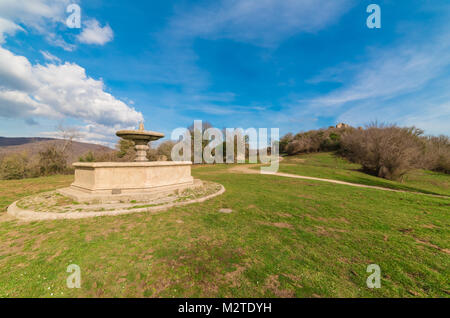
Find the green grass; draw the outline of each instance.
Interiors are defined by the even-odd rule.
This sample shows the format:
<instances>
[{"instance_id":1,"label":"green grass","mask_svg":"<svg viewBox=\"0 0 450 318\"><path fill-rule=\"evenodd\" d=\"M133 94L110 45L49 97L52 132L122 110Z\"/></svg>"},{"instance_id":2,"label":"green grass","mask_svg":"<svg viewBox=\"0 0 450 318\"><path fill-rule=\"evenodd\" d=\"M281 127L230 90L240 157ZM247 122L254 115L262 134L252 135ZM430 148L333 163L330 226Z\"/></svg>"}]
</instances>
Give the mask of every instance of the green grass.
<instances>
[{"instance_id":1,"label":"green grass","mask_svg":"<svg viewBox=\"0 0 450 318\"><path fill-rule=\"evenodd\" d=\"M285 297L450 297L449 247L450 225L448 199L407 193L397 193L303 180L256 174L252 175L228 173L225 165L193 167L193 174L199 178L224 184L226 191L223 195L202 203L179 207L155 214L141 213L111 217L100 217L88 219L33 222L7 221L0 222L0 297ZM64 186L72 182L69 176L0 182L2 207L25 195ZM366 288L366 266L373 263L378 264L382 272L381 289ZM66 288L67 266L73 263L81 267L82 286L79 290ZM219 213L220 208L232 208L232 213Z\"/></svg>"},{"instance_id":2,"label":"green grass","mask_svg":"<svg viewBox=\"0 0 450 318\"><path fill-rule=\"evenodd\" d=\"M73 175L56 175L58 176L53 176L37 178L33 178L20 180L0 180L0 213L5 212L7 207L13 202L23 197L42 192L54 190L55 189L69 186L73 181Z\"/></svg>"},{"instance_id":3,"label":"green grass","mask_svg":"<svg viewBox=\"0 0 450 318\"><path fill-rule=\"evenodd\" d=\"M450 197L450 176L442 173L422 170L415 170L405 175L402 182L392 181L367 174L361 171L361 166L358 164L352 164L345 160L330 153L317 153L315 154L309 154L286 157L280 163L280 167L279 172L289 173L313 177L325 178L368 185L385 187L394 189L432 194L446 195Z\"/></svg>"}]
</instances>

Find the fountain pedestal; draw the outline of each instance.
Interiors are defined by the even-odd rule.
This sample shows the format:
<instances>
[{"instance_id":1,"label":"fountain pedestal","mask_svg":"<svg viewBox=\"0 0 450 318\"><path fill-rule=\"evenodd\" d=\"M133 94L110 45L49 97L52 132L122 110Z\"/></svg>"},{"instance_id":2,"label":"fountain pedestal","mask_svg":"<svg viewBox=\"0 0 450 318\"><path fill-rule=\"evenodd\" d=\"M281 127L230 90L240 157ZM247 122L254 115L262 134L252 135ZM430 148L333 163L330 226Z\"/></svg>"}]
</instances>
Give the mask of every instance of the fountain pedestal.
<instances>
[{"instance_id":1,"label":"fountain pedestal","mask_svg":"<svg viewBox=\"0 0 450 318\"><path fill-rule=\"evenodd\" d=\"M139 140L135 141L136 158L135 161L138 162L146 162L148 161L147 156L147 151L149 148L149 147L146 140Z\"/></svg>"}]
</instances>

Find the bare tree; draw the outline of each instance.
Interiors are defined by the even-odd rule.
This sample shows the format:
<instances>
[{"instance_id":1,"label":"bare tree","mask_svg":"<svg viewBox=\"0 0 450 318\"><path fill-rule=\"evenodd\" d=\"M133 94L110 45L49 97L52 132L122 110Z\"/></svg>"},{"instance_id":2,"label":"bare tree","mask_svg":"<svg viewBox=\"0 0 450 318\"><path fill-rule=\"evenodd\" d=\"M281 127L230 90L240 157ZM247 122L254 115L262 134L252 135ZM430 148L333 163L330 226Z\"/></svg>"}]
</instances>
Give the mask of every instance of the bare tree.
<instances>
[{"instance_id":1,"label":"bare tree","mask_svg":"<svg viewBox=\"0 0 450 318\"><path fill-rule=\"evenodd\" d=\"M59 123L57 127L58 137L59 135L64 142L62 145L61 152L65 154L67 150L71 149L74 140L80 138L81 136L80 130L78 128L74 127L65 126L61 123Z\"/></svg>"},{"instance_id":2,"label":"bare tree","mask_svg":"<svg viewBox=\"0 0 450 318\"><path fill-rule=\"evenodd\" d=\"M413 169L421 167L421 158L423 155L423 143L420 138L423 131L414 127L403 128L392 125L373 123L363 130L353 130L349 131L342 136L341 145L341 154L351 161L362 165L363 169L380 177L395 180L402 179L403 175Z\"/></svg>"}]
</instances>

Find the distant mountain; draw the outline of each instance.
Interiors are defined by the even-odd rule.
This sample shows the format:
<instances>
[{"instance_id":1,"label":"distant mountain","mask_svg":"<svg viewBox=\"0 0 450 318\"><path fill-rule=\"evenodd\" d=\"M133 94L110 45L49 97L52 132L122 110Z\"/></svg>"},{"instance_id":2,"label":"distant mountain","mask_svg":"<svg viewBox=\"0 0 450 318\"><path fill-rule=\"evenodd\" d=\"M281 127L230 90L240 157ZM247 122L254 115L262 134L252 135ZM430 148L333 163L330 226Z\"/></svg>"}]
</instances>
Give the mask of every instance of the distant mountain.
<instances>
[{"instance_id":1,"label":"distant mountain","mask_svg":"<svg viewBox=\"0 0 450 318\"><path fill-rule=\"evenodd\" d=\"M9 146L16 146L30 143L34 143L36 142L54 140L53 138L30 137L0 137L0 147Z\"/></svg>"},{"instance_id":2,"label":"distant mountain","mask_svg":"<svg viewBox=\"0 0 450 318\"><path fill-rule=\"evenodd\" d=\"M39 151L43 150L50 145L62 146L65 141L60 139L35 137L0 137L0 156L16 153L25 153L31 157L38 155ZM71 147L68 151L68 164L78 161L79 157L88 153L89 151L98 153L114 151L113 149L101 145L79 142L73 141Z\"/></svg>"}]
</instances>

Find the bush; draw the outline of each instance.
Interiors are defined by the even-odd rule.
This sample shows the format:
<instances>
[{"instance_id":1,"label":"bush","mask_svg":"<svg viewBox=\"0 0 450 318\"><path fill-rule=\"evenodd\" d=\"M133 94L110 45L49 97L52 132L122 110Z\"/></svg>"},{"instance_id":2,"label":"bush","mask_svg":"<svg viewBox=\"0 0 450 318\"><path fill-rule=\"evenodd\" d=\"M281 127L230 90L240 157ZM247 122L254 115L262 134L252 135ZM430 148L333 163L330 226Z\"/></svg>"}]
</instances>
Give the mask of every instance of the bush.
<instances>
[{"instance_id":1,"label":"bush","mask_svg":"<svg viewBox=\"0 0 450 318\"><path fill-rule=\"evenodd\" d=\"M55 145L51 145L44 150L39 152L39 162L40 174L45 176L49 175L60 174L64 173L68 171L67 166L67 162L66 157L63 151L58 149Z\"/></svg>"},{"instance_id":2,"label":"bush","mask_svg":"<svg viewBox=\"0 0 450 318\"><path fill-rule=\"evenodd\" d=\"M14 179L20 179L28 177L29 173L28 164L28 156L25 154L11 154L13 155L5 156L2 160L0 166L0 172L1 178L9 180Z\"/></svg>"},{"instance_id":3,"label":"bush","mask_svg":"<svg viewBox=\"0 0 450 318\"><path fill-rule=\"evenodd\" d=\"M288 133L280 139L279 146L279 152L282 153L287 153L287 149L289 145L293 140L294 136L293 137L292 133Z\"/></svg>"},{"instance_id":4,"label":"bush","mask_svg":"<svg viewBox=\"0 0 450 318\"><path fill-rule=\"evenodd\" d=\"M166 161L170 161L172 160L171 155L172 148L174 147L175 143L175 142L169 140L162 143L158 146L157 151L158 159L156 160Z\"/></svg>"},{"instance_id":5,"label":"bush","mask_svg":"<svg viewBox=\"0 0 450 318\"><path fill-rule=\"evenodd\" d=\"M449 137L441 135L437 137L427 137L425 141L425 149L424 167L427 169L440 172L450 173L450 141Z\"/></svg>"},{"instance_id":6,"label":"bush","mask_svg":"<svg viewBox=\"0 0 450 318\"><path fill-rule=\"evenodd\" d=\"M95 159L94 153L93 155L92 151L90 151L84 156L79 157L79 161L82 162L93 162L97 161Z\"/></svg>"},{"instance_id":7,"label":"bush","mask_svg":"<svg viewBox=\"0 0 450 318\"><path fill-rule=\"evenodd\" d=\"M327 129L313 130L306 132L299 133L294 136L292 134L288 134L281 138L280 143L280 152L290 155L322 151L331 151L338 150L340 147L341 134L350 128L337 128L331 127Z\"/></svg>"},{"instance_id":8,"label":"bush","mask_svg":"<svg viewBox=\"0 0 450 318\"><path fill-rule=\"evenodd\" d=\"M136 155L136 152L134 148L135 147L134 142L130 140L120 139L116 147L118 149L117 158L118 156L118 161L133 161Z\"/></svg>"},{"instance_id":9,"label":"bush","mask_svg":"<svg viewBox=\"0 0 450 318\"><path fill-rule=\"evenodd\" d=\"M401 179L403 175L412 169L421 167L421 159L424 153L424 145L420 136L423 132L415 128L401 128L394 125L386 125L374 123L370 125L364 130L352 129L343 134L341 141L341 148L340 153L345 157L351 161L362 165L364 170L377 176L393 180Z\"/></svg>"}]
</instances>

